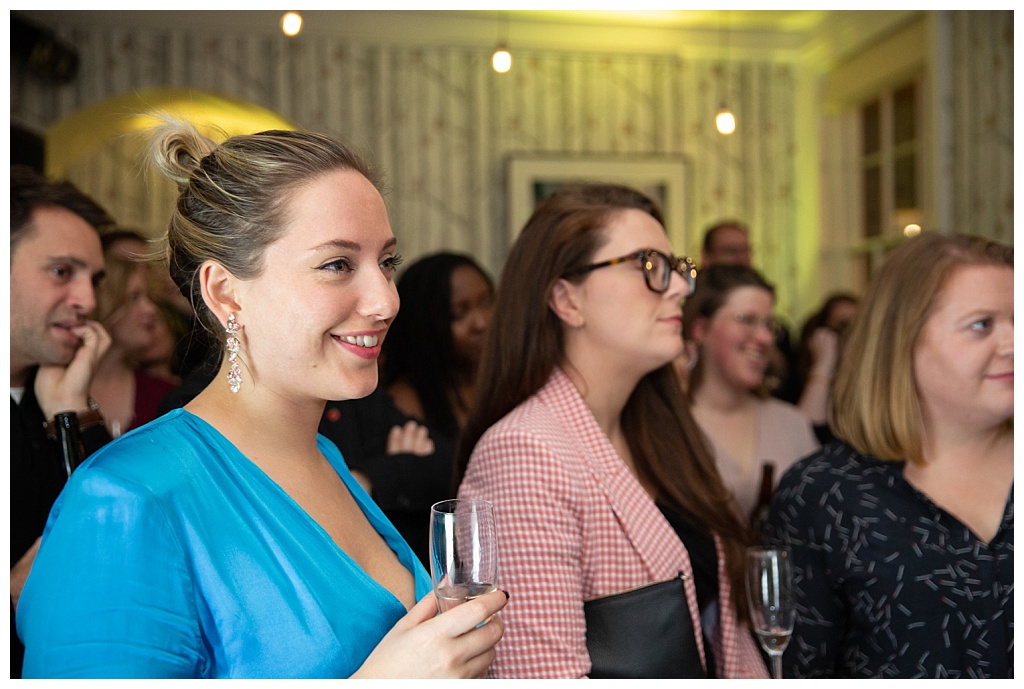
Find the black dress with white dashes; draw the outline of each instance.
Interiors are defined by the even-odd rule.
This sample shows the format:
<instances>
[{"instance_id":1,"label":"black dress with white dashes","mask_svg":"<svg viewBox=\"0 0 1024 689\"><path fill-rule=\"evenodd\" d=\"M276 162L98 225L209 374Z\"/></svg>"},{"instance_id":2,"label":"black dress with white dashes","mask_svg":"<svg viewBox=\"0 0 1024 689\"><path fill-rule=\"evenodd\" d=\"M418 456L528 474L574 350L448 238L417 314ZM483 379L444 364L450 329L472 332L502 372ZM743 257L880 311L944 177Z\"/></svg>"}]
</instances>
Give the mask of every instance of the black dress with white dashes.
<instances>
[{"instance_id":1,"label":"black dress with white dashes","mask_svg":"<svg viewBox=\"0 0 1024 689\"><path fill-rule=\"evenodd\" d=\"M792 547L798 618L793 638L784 655L784 677L1005 678L1013 676L1013 489L1006 502L1001 524L991 543L980 540L966 526L911 485L903 476L904 463L863 456L844 443L832 443L787 470L773 499L764 535L765 542Z\"/></svg>"}]
</instances>

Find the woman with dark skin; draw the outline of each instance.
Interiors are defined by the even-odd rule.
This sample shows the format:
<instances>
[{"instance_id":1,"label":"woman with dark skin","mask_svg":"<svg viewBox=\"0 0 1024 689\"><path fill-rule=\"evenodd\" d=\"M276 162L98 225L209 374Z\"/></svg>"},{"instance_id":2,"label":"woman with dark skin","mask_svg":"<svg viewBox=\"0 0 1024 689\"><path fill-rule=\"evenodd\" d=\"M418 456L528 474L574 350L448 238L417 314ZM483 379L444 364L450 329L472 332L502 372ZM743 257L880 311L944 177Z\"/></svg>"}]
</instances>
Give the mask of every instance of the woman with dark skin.
<instances>
[{"instance_id":1,"label":"woman with dark skin","mask_svg":"<svg viewBox=\"0 0 1024 689\"><path fill-rule=\"evenodd\" d=\"M382 384L394 400L396 407L407 416L421 420L434 434L441 433L454 441L464 423L471 404L474 379L491 316L494 294L493 282L470 256L444 252L424 257L407 268L396 283L403 308L384 343L382 357Z\"/></svg>"}]
</instances>

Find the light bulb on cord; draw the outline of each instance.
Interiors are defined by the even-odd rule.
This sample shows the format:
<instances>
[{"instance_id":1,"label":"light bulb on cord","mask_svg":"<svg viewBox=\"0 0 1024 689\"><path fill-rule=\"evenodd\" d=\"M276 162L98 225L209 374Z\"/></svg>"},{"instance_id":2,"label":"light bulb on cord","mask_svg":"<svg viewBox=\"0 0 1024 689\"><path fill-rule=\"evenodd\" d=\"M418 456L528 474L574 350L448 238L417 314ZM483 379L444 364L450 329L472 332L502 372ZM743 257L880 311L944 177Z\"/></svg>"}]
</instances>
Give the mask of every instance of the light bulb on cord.
<instances>
[{"instance_id":1,"label":"light bulb on cord","mask_svg":"<svg viewBox=\"0 0 1024 689\"><path fill-rule=\"evenodd\" d=\"M281 28L283 33L288 36L296 36L301 30L303 21L301 16L298 12L290 11L282 15L281 24Z\"/></svg>"},{"instance_id":2,"label":"light bulb on cord","mask_svg":"<svg viewBox=\"0 0 1024 689\"><path fill-rule=\"evenodd\" d=\"M504 45L499 45L492 56L492 66L494 70L499 73L506 73L511 70L512 59L511 55Z\"/></svg>"},{"instance_id":3,"label":"light bulb on cord","mask_svg":"<svg viewBox=\"0 0 1024 689\"><path fill-rule=\"evenodd\" d=\"M716 126L719 132L724 135L729 135L735 131L736 125L735 117L729 109L723 104L716 116L715 120Z\"/></svg>"}]
</instances>

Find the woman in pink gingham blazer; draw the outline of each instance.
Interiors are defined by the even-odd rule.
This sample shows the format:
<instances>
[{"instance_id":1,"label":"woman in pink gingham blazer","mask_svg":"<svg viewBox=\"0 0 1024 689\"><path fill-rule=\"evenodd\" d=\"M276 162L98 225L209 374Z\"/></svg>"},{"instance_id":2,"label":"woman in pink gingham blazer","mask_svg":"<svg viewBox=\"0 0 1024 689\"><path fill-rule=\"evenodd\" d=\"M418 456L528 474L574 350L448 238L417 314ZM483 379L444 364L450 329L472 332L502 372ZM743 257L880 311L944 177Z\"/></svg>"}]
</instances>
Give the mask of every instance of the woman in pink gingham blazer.
<instances>
[{"instance_id":1,"label":"woman in pink gingham blazer","mask_svg":"<svg viewBox=\"0 0 1024 689\"><path fill-rule=\"evenodd\" d=\"M749 535L732 510L730 497L714 467L714 460L689 412L670 363L682 350L680 301L692 290L692 265L673 257L657 206L641 192L615 185L583 185L559 190L537 208L509 255L501 278L491 330L478 377L477 405L471 415L456 458L460 497L482 497L494 502L498 532L500 584L512 596L501 616L507 626L488 676L515 678L583 677L590 673L583 602L671 578L682 572L687 600L700 654L709 677L767 677L761 656L736 610L743 610L742 553ZM700 562L694 561L667 513L681 514L705 533Z\"/></svg>"}]
</instances>

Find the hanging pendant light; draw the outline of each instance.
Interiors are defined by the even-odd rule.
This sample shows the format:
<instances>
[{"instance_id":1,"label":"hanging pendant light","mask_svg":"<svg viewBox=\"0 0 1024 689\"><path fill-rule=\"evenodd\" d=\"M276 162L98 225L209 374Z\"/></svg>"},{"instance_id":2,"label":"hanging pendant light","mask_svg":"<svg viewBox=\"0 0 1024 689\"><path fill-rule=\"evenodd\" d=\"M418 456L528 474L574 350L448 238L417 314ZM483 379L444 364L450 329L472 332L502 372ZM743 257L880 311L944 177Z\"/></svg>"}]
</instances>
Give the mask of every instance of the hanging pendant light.
<instances>
[{"instance_id":1,"label":"hanging pendant light","mask_svg":"<svg viewBox=\"0 0 1024 689\"><path fill-rule=\"evenodd\" d=\"M492 56L492 66L495 72L500 73L506 73L511 70L512 61L512 57L505 44L499 44Z\"/></svg>"},{"instance_id":2,"label":"hanging pendant light","mask_svg":"<svg viewBox=\"0 0 1024 689\"><path fill-rule=\"evenodd\" d=\"M730 135L735 131L736 125L735 117L723 101L723 103L715 118L716 129L723 135Z\"/></svg>"},{"instance_id":3,"label":"hanging pendant light","mask_svg":"<svg viewBox=\"0 0 1024 689\"><path fill-rule=\"evenodd\" d=\"M509 72L512 65L512 57L508 47L508 15L507 11L499 17L498 34L498 43L496 48L492 55L491 64L495 72L502 74Z\"/></svg>"},{"instance_id":4,"label":"hanging pendant light","mask_svg":"<svg viewBox=\"0 0 1024 689\"><path fill-rule=\"evenodd\" d=\"M726 136L730 135L736 130L736 119L733 113L729 108L725 97L720 102L720 107L715 117L715 124L719 133ZM722 80L726 94L728 94L729 54L731 31L731 11L728 11L725 31L724 62L724 70L722 76Z\"/></svg>"},{"instance_id":5,"label":"hanging pendant light","mask_svg":"<svg viewBox=\"0 0 1024 689\"><path fill-rule=\"evenodd\" d=\"M281 19L281 31L287 36L291 37L295 36L301 31L303 20L300 14L294 11L289 11L284 14Z\"/></svg>"}]
</instances>

